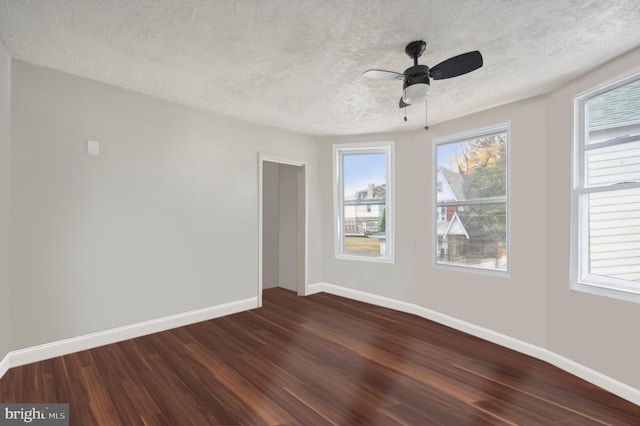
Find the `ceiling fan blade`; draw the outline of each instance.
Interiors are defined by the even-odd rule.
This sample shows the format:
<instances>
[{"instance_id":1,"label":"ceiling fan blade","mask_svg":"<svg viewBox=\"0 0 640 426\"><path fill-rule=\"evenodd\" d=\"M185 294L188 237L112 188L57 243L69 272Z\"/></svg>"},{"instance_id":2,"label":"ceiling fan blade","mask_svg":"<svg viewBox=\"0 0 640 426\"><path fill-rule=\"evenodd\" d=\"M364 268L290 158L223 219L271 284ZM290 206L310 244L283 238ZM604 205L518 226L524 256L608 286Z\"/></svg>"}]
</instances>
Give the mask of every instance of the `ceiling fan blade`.
<instances>
[{"instance_id":1,"label":"ceiling fan blade","mask_svg":"<svg viewBox=\"0 0 640 426\"><path fill-rule=\"evenodd\" d=\"M404 108L411 105L412 104L409 104L405 103L403 99L402 98L401 96L399 103L399 108Z\"/></svg>"},{"instance_id":2,"label":"ceiling fan blade","mask_svg":"<svg viewBox=\"0 0 640 426\"><path fill-rule=\"evenodd\" d=\"M396 72L381 70L372 69L363 73L362 75L369 78L375 79L394 80L394 79L399 80L404 80L405 76L402 74Z\"/></svg>"},{"instance_id":3,"label":"ceiling fan blade","mask_svg":"<svg viewBox=\"0 0 640 426\"><path fill-rule=\"evenodd\" d=\"M483 66L483 58L479 51L473 51L452 57L436 65L430 69L430 77L435 80L456 77L471 72Z\"/></svg>"}]
</instances>

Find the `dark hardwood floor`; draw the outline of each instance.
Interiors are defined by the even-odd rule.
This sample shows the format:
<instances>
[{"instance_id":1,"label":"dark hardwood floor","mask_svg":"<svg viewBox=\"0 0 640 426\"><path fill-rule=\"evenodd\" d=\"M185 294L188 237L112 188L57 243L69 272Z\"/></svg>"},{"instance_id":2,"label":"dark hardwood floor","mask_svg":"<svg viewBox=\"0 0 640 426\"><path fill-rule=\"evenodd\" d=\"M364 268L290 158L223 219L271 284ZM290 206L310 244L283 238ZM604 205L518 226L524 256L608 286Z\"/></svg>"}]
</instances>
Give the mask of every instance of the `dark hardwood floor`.
<instances>
[{"instance_id":1,"label":"dark hardwood floor","mask_svg":"<svg viewBox=\"0 0 640 426\"><path fill-rule=\"evenodd\" d=\"M429 321L409 315L325 294L301 297L282 289L265 290L263 308L11 369L0 382L0 402L25 402L70 403L71 425L199 424L262 424L467 425L640 425L640 407L635 405L545 363Z\"/></svg>"}]
</instances>

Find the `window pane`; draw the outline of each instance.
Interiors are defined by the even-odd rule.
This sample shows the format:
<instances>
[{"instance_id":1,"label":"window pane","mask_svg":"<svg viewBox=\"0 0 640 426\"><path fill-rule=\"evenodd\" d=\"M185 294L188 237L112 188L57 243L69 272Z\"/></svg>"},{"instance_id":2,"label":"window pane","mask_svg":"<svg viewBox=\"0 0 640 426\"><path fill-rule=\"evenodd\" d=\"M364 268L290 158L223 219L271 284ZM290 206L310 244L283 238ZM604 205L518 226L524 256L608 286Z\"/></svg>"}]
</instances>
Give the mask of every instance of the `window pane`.
<instances>
[{"instance_id":1,"label":"window pane","mask_svg":"<svg viewBox=\"0 0 640 426\"><path fill-rule=\"evenodd\" d=\"M387 165L386 155L382 153L375 153L371 154L343 154L343 190L344 198L343 202L344 214L344 253L349 254L385 256L386 246L386 187Z\"/></svg>"},{"instance_id":2,"label":"window pane","mask_svg":"<svg viewBox=\"0 0 640 426\"><path fill-rule=\"evenodd\" d=\"M441 144L437 146L437 164L438 170L437 185L442 184L442 189L437 191L437 202L470 200L506 196L506 132L497 134L466 141Z\"/></svg>"},{"instance_id":3,"label":"window pane","mask_svg":"<svg viewBox=\"0 0 640 426\"><path fill-rule=\"evenodd\" d=\"M640 182L640 136L638 141L630 142L586 151L587 158L586 177L588 187L597 186L606 186L623 182Z\"/></svg>"},{"instance_id":4,"label":"window pane","mask_svg":"<svg viewBox=\"0 0 640 426\"><path fill-rule=\"evenodd\" d=\"M610 191L585 195L588 199L589 243L589 272L594 275L598 275L632 281L640 283L640 188Z\"/></svg>"},{"instance_id":5,"label":"window pane","mask_svg":"<svg viewBox=\"0 0 640 426\"><path fill-rule=\"evenodd\" d=\"M589 137L586 143L592 143L620 136L638 134L637 126L640 121L640 79L633 82L601 94L587 100L586 104L587 126ZM632 130L635 124L636 129Z\"/></svg>"},{"instance_id":6,"label":"window pane","mask_svg":"<svg viewBox=\"0 0 640 426\"><path fill-rule=\"evenodd\" d=\"M448 206L447 215L450 219L446 222L438 222L437 227L437 263L442 264L466 266L496 270L507 270L506 219L506 203L495 204Z\"/></svg>"}]
</instances>

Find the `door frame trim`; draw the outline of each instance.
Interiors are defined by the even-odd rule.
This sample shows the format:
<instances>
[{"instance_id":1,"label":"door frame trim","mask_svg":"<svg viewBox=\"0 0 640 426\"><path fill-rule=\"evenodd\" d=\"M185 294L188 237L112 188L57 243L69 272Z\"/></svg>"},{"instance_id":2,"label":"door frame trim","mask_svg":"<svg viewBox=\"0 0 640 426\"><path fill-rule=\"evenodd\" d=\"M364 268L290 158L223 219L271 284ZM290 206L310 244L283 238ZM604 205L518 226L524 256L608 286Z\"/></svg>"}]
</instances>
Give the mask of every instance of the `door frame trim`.
<instances>
[{"instance_id":1,"label":"door frame trim","mask_svg":"<svg viewBox=\"0 0 640 426\"><path fill-rule=\"evenodd\" d=\"M263 275L263 220L264 162L269 162L299 167L298 174L298 245L304 247L303 252L298 251L298 275L297 292L299 296L304 296L308 294L308 255L309 251L308 226L308 204L309 182L308 170L306 161L262 152L258 152L258 209L259 213L258 222L258 278L257 295L258 307L262 307ZM303 213L301 216L301 209Z\"/></svg>"}]
</instances>

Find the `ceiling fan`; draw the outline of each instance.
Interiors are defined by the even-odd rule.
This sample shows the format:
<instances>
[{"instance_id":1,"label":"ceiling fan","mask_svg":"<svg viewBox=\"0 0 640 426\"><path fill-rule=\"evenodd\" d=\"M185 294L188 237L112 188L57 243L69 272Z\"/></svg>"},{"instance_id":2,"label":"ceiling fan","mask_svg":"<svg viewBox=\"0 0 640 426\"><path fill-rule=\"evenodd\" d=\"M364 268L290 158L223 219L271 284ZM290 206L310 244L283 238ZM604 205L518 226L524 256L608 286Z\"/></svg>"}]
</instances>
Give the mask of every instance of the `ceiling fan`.
<instances>
[{"instance_id":1,"label":"ceiling fan","mask_svg":"<svg viewBox=\"0 0 640 426\"><path fill-rule=\"evenodd\" d=\"M363 73L363 76L374 79L397 80L404 80L402 96L399 102L399 107L404 108L410 105L426 100L430 85L430 78L434 80L445 79L459 76L471 72L483 66L483 58L479 51L474 51L461 54L448 59L438 64L431 68L425 65L418 65L418 58L423 54L426 49L426 42L420 40L409 43L405 49L405 53L414 60L414 65L406 69L403 74L391 71L372 69Z\"/></svg>"}]
</instances>

